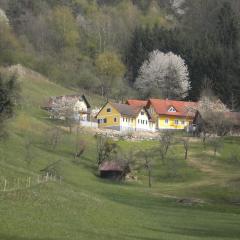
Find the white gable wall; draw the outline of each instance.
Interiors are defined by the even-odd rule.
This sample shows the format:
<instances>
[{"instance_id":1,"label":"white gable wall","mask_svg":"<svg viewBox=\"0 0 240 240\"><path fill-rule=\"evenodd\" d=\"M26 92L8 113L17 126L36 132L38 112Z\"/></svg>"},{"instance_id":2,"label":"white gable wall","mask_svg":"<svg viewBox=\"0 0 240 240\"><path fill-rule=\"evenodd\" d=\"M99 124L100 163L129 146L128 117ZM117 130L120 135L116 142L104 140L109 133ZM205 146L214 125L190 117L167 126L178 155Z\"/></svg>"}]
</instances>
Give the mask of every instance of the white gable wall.
<instances>
[{"instance_id":1,"label":"white gable wall","mask_svg":"<svg viewBox=\"0 0 240 240\"><path fill-rule=\"evenodd\" d=\"M77 100L77 101L74 106L73 109L74 113L74 117L76 121L82 120L83 121L87 121L88 119L88 114L86 113L80 113L83 112L87 112L88 109L86 103L83 101Z\"/></svg>"},{"instance_id":2,"label":"white gable wall","mask_svg":"<svg viewBox=\"0 0 240 240\"><path fill-rule=\"evenodd\" d=\"M150 122L147 114L146 111L142 110L139 113L139 114L136 119L136 130L143 131L155 131L155 124L154 124L151 122Z\"/></svg>"},{"instance_id":3,"label":"white gable wall","mask_svg":"<svg viewBox=\"0 0 240 240\"><path fill-rule=\"evenodd\" d=\"M75 104L74 107L74 111L78 112L79 111L86 111L87 113L88 108L87 110L87 106L85 102L83 101L78 100Z\"/></svg>"}]
</instances>

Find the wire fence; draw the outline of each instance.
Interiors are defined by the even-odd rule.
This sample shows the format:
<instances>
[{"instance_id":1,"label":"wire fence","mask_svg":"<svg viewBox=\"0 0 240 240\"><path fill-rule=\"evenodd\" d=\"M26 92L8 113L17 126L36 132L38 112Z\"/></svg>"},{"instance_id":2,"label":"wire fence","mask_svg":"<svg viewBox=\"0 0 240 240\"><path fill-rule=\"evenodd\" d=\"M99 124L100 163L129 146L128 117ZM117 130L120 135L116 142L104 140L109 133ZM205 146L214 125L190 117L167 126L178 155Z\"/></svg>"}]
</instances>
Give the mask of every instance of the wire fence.
<instances>
[{"instance_id":1,"label":"wire fence","mask_svg":"<svg viewBox=\"0 0 240 240\"><path fill-rule=\"evenodd\" d=\"M49 182L53 182L60 183L62 182L62 177L60 176L51 175L47 173L46 175L39 175L33 176L19 177L13 178L15 177L10 178L0 177L0 192L14 191L18 190L22 190L26 189L42 184Z\"/></svg>"}]
</instances>

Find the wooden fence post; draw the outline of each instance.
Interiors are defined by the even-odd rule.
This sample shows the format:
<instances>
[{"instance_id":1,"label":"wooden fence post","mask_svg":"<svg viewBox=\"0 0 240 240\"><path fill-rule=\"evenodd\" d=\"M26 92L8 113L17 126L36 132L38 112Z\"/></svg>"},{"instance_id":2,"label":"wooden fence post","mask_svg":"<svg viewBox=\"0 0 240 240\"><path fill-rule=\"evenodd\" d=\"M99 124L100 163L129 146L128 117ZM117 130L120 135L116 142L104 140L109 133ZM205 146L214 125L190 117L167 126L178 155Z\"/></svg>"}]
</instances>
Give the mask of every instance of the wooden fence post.
<instances>
[{"instance_id":1,"label":"wooden fence post","mask_svg":"<svg viewBox=\"0 0 240 240\"><path fill-rule=\"evenodd\" d=\"M7 180L5 178L4 181L4 187L3 191L6 191L7 184Z\"/></svg>"},{"instance_id":2,"label":"wooden fence post","mask_svg":"<svg viewBox=\"0 0 240 240\"><path fill-rule=\"evenodd\" d=\"M26 189L28 186L28 176L26 179Z\"/></svg>"}]
</instances>

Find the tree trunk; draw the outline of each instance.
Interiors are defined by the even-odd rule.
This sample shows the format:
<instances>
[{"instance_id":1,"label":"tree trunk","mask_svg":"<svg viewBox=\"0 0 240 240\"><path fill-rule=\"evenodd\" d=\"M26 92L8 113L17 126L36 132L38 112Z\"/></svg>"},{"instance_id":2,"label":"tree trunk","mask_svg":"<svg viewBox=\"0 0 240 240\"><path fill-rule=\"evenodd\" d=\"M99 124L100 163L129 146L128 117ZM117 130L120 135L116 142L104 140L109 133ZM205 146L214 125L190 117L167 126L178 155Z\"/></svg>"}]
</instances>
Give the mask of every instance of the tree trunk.
<instances>
[{"instance_id":1,"label":"tree trunk","mask_svg":"<svg viewBox=\"0 0 240 240\"><path fill-rule=\"evenodd\" d=\"M206 133L204 131L203 136L203 144L205 150L206 148Z\"/></svg>"},{"instance_id":2,"label":"tree trunk","mask_svg":"<svg viewBox=\"0 0 240 240\"><path fill-rule=\"evenodd\" d=\"M187 160L188 156L188 150L186 148L185 153L185 160Z\"/></svg>"},{"instance_id":3,"label":"tree trunk","mask_svg":"<svg viewBox=\"0 0 240 240\"><path fill-rule=\"evenodd\" d=\"M216 157L217 152L217 148L214 148L214 157Z\"/></svg>"},{"instance_id":4,"label":"tree trunk","mask_svg":"<svg viewBox=\"0 0 240 240\"><path fill-rule=\"evenodd\" d=\"M150 189L152 185L151 182L151 170L149 168L148 173L148 177L149 183L149 187Z\"/></svg>"}]
</instances>

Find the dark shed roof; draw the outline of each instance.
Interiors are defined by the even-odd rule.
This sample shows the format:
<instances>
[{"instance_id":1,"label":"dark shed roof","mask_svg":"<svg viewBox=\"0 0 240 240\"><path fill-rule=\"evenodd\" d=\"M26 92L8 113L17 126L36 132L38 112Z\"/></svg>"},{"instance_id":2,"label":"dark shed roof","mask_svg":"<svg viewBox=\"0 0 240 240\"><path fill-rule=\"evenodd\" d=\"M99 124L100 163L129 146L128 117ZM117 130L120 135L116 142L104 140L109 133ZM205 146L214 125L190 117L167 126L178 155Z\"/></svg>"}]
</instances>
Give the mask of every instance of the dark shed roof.
<instances>
[{"instance_id":1,"label":"dark shed roof","mask_svg":"<svg viewBox=\"0 0 240 240\"><path fill-rule=\"evenodd\" d=\"M114 161L104 161L104 162L100 164L99 169L99 171L120 171L122 172L124 170L122 164L120 162Z\"/></svg>"},{"instance_id":2,"label":"dark shed roof","mask_svg":"<svg viewBox=\"0 0 240 240\"><path fill-rule=\"evenodd\" d=\"M140 107L132 106L126 104L114 103L109 103L122 115L131 116L136 117L142 108L140 105Z\"/></svg>"}]
</instances>

